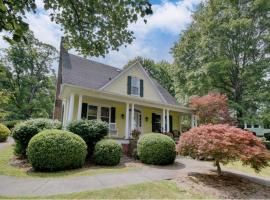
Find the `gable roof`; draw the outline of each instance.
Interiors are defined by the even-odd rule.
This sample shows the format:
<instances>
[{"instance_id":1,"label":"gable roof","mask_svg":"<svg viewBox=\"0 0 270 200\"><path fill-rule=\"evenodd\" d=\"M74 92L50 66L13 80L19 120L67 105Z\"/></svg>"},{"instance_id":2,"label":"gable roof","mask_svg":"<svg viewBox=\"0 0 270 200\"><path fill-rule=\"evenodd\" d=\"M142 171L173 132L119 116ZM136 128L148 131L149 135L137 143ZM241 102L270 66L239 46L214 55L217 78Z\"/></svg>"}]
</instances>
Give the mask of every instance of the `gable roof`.
<instances>
[{"instance_id":1,"label":"gable roof","mask_svg":"<svg viewBox=\"0 0 270 200\"><path fill-rule=\"evenodd\" d=\"M61 51L62 60L62 65L61 63L62 71L62 85L64 83L96 90L102 89L112 82L120 76L126 69L122 70L111 66L87 59L71 54L66 51ZM165 89L155 80L150 77L147 72L143 69L149 77L152 82L164 101L168 104L176 105L180 105L175 98L171 96L169 92ZM127 67L129 68L133 66Z\"/></svg>"}]
</instances>

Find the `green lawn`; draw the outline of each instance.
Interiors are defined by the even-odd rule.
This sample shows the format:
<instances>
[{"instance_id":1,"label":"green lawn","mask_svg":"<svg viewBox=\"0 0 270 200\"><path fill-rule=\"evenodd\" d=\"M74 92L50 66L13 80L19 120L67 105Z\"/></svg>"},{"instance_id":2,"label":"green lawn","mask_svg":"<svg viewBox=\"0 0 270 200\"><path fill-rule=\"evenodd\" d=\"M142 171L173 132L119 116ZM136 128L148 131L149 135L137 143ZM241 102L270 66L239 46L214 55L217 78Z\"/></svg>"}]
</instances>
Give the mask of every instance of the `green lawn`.
<instances>
[{"instance_id":1,"label":"green lawn","mask_svg":"<svg viewBox=\"0 0 270 200\"><path fill-rule=\"evenodd\" d=\"M65 171L55 172L27 172L27 170L18 167L10 166L9 162L13 155L13 148L12 146L8 146L3 149L0 150L0 175L6 175L22 177L62 177L77 176L90 175L94 175L104 173L117 173L135 170L137 169L134 167L116 166L112 167L94 166L86 168Z\"/></svg>"},{"instance_id":2,"label":"green lawn","mask_svg":"<svg viewBox=\"0 0 270 200\"><path fill-rule=\"evenodd\" d=\"M240 163L242 162L232 162L234 163L230 163L224 166L224 168L240 171L244 173L250 174L262 177L270 178L270 167L264 168L260 173L256 173L251 167L247 166L244 166Z\"/></svg>"},{"instance_id":3,"label":"green lawn","mask_svg":"<svg viewBox=\"0 0 270 200\"><path fill-rule=\"evenodd\" d=\"M19 199L23 198L34 199L92 199L202 199L206 199L212 198L205 194L193 193L195 192L185 190L178 187L174 181L170 181L166 180L167 181L161 181L145 183L120 187L115 188L84 192L68 194L60 195L47 196L35 197L14 197ZM11 197L0 196L0 198L6 199Z\"/></svg>"}]
</instances>

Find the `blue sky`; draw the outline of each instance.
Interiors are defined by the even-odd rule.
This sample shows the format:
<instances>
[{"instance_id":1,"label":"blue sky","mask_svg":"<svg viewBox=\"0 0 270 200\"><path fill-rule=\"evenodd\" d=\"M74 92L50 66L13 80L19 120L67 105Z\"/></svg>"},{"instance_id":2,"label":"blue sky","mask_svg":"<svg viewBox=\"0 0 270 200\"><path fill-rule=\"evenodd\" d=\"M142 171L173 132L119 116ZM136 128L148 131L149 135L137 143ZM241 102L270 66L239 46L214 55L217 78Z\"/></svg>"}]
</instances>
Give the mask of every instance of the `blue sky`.
<instances>
[{"instance_id":1,"label":"blue sky","mask_svg":"<svg viewBox=\"0 0 270 200\"><path fill-rule=\"evenodd\" d=\"M137 56L141 56L154 59L156 61L165 60L172 62L173 59L170 53L170 49L179 38L179 34L186 29L186 28L192 21L192 13L202 0L175 0L171 1L161 0L150 0L153 5L153 15L147 17L148 23L144 24L143 20L138 20L136 24L131 24L129 28L134 31L136 38L131 45L128 45L127 48L121 47L119 51L112 51L104 57L97 58L93 57L89 58L100 62L108 64L116 67L121 68L131 59ZM35 2L37 2L39 10L38 14L28 14L27 18L30 28L38 39L54 46L55 46L58 50L61 36L61 32L59 26L50 21L48 14L42 10L43 5L41 0ZM8 45L0 37L0 46L5 47ZM72 53L78 54L80 53L71 50Z\"/></svg>"}]
</instances>

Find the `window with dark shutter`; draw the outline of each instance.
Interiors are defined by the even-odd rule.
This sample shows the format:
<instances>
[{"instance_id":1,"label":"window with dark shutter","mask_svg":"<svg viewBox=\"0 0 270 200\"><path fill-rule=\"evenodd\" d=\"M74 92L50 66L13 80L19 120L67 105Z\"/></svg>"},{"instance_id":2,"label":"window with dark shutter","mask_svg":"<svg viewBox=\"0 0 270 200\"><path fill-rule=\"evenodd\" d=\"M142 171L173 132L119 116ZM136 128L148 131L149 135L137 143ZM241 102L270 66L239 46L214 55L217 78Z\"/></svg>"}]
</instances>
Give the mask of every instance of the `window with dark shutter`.
<instances>
[{"instance_id":1,"label":"window with dark shutter","mask_svg":"<svg viewBox=\"0 0 270 200\"><path fill-rule=\"evenodd\" d=\"M142 79L140 79L140 96L143 97L144 95L144 83Z\"/></svg>"},{"instance_id":2,"label":"window with dark shutter","mask_svg":"<svg viewBox=\"0 0 270 200\"><path fill-rule=\"evenodd\" d=\"M115 119L116 109L115 107L111 107L111 123L115 123Z\"/></svg>"},{"instance_id":3,"label":"window with dark shutter","mask_svg":"<svg viewBox=\"0 0 270 200\"><path fill-rule=\"evenodd\" d=\"M172 116L170 114L169 118L170 132L172 132L173 128L173 123Z\"/></svg>"},{"instance_id":4,"label":"window with dark shutter","mask_svg":"<svg viewBox=\"0 0 270 200\"><path fill-rule=\"evenodd\" d=\"M86 119L87 117L87 112L88 104L86 103L82 103L82 108L81 115L81 119Z\"/></svg>"},{"instance_id":5,"label":"window with dark shutter","mask_svg":"<svg viewBox=\"0 0 270 200\"><path fill-rule=\"evenodd\" d=\"M131 76L128 76L127 85L127 94L130 95L131 93Z\"/></svg>"}]
</instances>

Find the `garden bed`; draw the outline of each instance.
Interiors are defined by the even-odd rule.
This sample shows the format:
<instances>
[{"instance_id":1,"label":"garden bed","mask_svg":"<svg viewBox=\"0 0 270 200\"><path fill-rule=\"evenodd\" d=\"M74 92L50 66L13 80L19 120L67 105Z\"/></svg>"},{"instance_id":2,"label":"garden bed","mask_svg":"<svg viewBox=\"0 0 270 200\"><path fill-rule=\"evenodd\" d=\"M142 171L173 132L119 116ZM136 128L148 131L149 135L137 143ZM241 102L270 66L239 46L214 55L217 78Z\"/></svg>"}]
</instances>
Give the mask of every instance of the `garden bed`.
<instances>
[{"instance_id":1,"label":"garden bed","mask_svg":"<svg viewBox=\"0 0 270 200\"><path fill-rule=\"evenodd\" d=\"M213 172L209 172L207 173L193 173L186 175L182 174L178 176L176 180L179 187L194 192L206 194L210 196L223 199L227 198L232 199L270 199L270 187L263 185L255 183L243 177L240 177L230 173L224 173L220 176Z\"/></svg>"}]
</instances>

